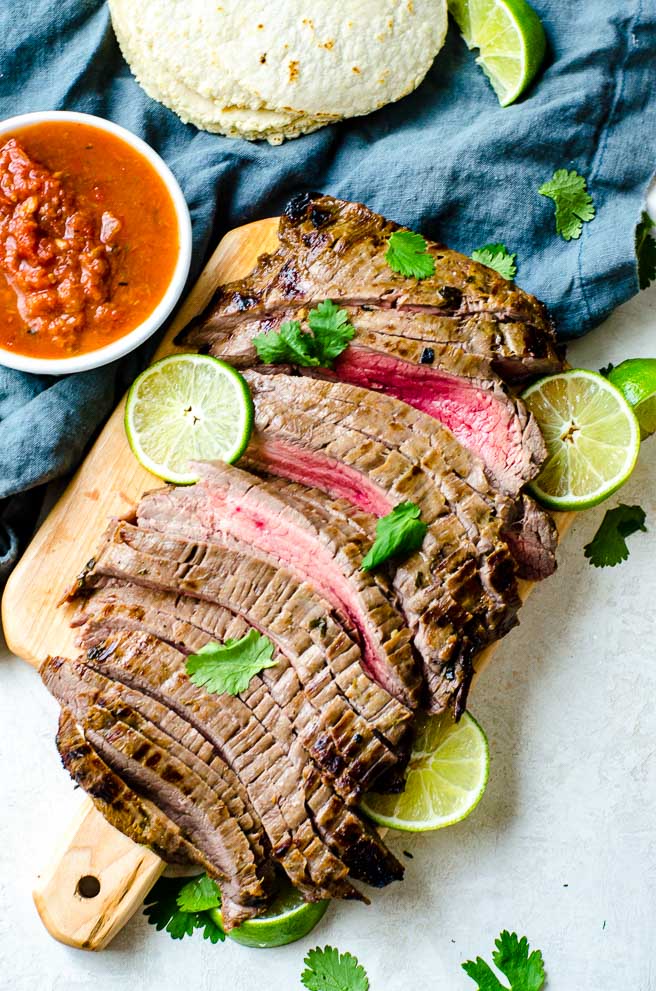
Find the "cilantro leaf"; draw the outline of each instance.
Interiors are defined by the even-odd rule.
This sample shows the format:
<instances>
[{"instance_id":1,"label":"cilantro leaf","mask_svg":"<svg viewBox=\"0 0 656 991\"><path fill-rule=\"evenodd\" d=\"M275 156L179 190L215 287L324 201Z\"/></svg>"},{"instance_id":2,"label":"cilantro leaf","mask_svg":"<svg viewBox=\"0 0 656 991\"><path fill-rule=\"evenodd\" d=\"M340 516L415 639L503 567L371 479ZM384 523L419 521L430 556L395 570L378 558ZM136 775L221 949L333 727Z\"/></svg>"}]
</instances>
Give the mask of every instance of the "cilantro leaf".
<instances>
[{"instance_id":1,"label":"cilantro leaf","mask_svg":"<svg viewBox=\"0 0 656 991\"><path fill-rule=\"evenodd\" d=\"M177 907L184 912L200 912L221 906L221 894L217 884L205 873L187 882L180 890L177 897Z\"/></svg>"},{"instance_id":2,"label":"cilantro leaf","mask_svg":"<svg viewBox=\"0 0 656 991\"><path fill-rule=\"evenodd\" d=\"M164 930L170 934L173 939L180 939L192 934L199 922L198 916L182 911L177 904L178 895L183 887L187 884L187 878L170 878L162 877L156 883L145 899L144 912L150 924L155 925L157 931Z\"/></svg>"},{"instance_id":3,"label":"cilantro leaf","mask_svg":"<svg viewBox=\"0 0 656 991\"><path fill-rule=\"evenodd\" d=\"M467 961L461 965L466 974L476 982L480 991L509 991L501 983L490 967L481 957L477 957L475 961Z\"/></svg>"},{"instance_id":4,"label":"cilantro leaf","mask_svg":"<svg viewBox=\"0 0 656 991\"><path fill-rule=\"evenodd\" d=\"M239 640L227 639L223 645L211 640L196 654L189 655L186 662L186 671L194 685L206 688L210 693L237 695L247 689L251 679L263 669L275 666L278 662L273 658L274 646L268 638L252 629Z\"/></svg>"},{"instance_id":5,"label":"cilantro leaf","mask_svg":"<svg viewBox=\"0 0 656 991\"><path fill-rule=\"evenodd\" d=\"M503 931L495 944L497 948L492 955L496 967L509 979L513 991L540 991L544 984L546 978L541 950L535 950L529 953L530 948L526 937L518 938L517 934Z\"/></svg>"},{"instance_id":6,"label":"cilantro leaf","mask_svg":"<svg viewBox=\"0 0 656 991\"><path fill-rule=\"evenodd\" d=\"M435 260L429 253L427 249L427 242L420 234L409 231L396 231L389 238L387 251L385 257L390 269L404 276L422 279L432 276L435 270Z\"/></svg>"},{"instance_id":7,"label":"cilantro leaf","mask_svg":"<svg viewBox=\"0 0 656 991\"><path fill-rule=\"evenodd\" d=\"M356 331L350 323L347 311L340 308L330 300L325 300L311 310L308 316L309 331L303 331L299 322L294 320L283 323L279 332L271 332L253 337L253 343L261 360L267 364L288 363L304 367L320 367L331 368L335 359L348 345L355 335Z\"/></svg>"},{"instance_id":8,"label":"cilantro leaf","mask_svg":"<svg viewBox=\"0 0 656 991\"><path fill-rule=\"evenodd\" d=\"M253 337L253 343L261 360L266 364L276 364L285 363L299 365L304 367L319 366L320 362L312 353L312 335L302 331L299 321L292 320L282 324L279 332L271 332Z\"/></svg>"},{"instance_id":9,"label":"cilantro leaf","mask_svg":"<svg viewBox=\"0 0 656 991\"><path fill-rule=\"evenodd\" d=\"M652 232L656 226L650 215L644 210L636 231L636 254L638 263L639 289L646 289L652 282L656 281L656 240Z\"/></svg>"},{"instance_id":10,"label":"cilantro leaf","mask_svg":"<svg viewBox=\"0 0 656 991\"><path fill-rule=\"evenodd\" d=\"M404 502L397 506L387 515L379 519L376 526L376 540L362 562L361 569L367 571L373 569L391 557L400 555L407 556L420 548L427 531L427 526L420 518L420 508L411 502Z\"/></svg>"},{"instance_id":11,"label":"cilantro leaf","mask_svg":"<svg viewBox=\"0 0 656 991\"><path fill-rule=\"evenodd\" d=\"M556 226L557 233L561 235L564 240L578 239L581 235L583 222L591 221L595 215L595 208L591 197L587 191L586 179L573 170L560 169L555 172L551 180L542 185L538 191L542 195L551 198L555 204Z\"/></svg>"},{"instance_id":12,"label":"cilantro leaf","mask_svg":"<svg viewBox=\"0 0 656 991\"><path fill-rule=\"evenodd\" d=\"M207 908L220 906L220 893L214 882L205 875L190 879L184 877L176 878L161 877L147 896L144 903L144 912L150 924L155 925L157 931L165 930L174 939L182 939L193 934L196 929L203 929L203 939L208 939L214 944L225 939L225 934L222 929L207 912L199 908L191 909L192 904L200 905L201 901L205 902ZM209 904L209 884L214 885L213 902ZM204 899L200 899L200 892L205 895Z\"/></svg>"},{"instance_id":13,"label":"cilantro leaf","mask_svg":"<svg viewBox=\"0 0 656 991\"><path fill-rule=\"evenodd\" d=\"M495 942L496 949L492 954L493 961L497 968L510 982L509 988L500 981L491 968L480 956L474 961L468 961L462 964L464 972L477 983L479 991L541 991L546 978L541 951L535 950L529 953L529 945L526 937L518 938L517 934L503 931Z\"/></svg>"},{"instance_id":14,"label":"cilantro leaf","mask_svg":"<svg viewBox=\"0 0 656 991\"><path fill-rule=\"evenodd\" d=\"M304 962L306 967L301 976L301 982L308 991L369 991L369 982L365 971L354 956L348 953L340 954L338 950L330 946L326 946L322 950L318 947L308 952Z\"/></svg>"},{"instance_id":15,"label":"cilantro leaf","mask_svg":"<svg viewBox=\"0 0 656 991\"><path fill-rule=\"evenodd\" d=\"M314 336L313 351L321 367L331 368L335 358L339 356L356 334L354 327L350 324L347 311L338 307L335 303L328 299L322 302L308 314L308 323Z\"/></svg>"},{"instance_id":16,"label":"cilantro leaf","mask_svg":"<svg viewBox=\"0 0 656 991\"><path fill-rule=\"evenodd\" d=\"M471 259L495 270L504 278L510 281L514 279L517 271L517 267L515 263L516 258L516 254L511 254L503 243L497 243L495 244L488 244L479 249L474 250L471 255Z\"/></svg>"},{"instance_id":17,"label":"cilantro leaf","mask_svg":"<svg viewBox=\"0 0 656 991\"><path fill-rule=\"evenodd\" d=\"M199 927L203 930L203 938L210 941L214 946L219 942L224 942L226 937L225 933L222 927L217 924L209 912L202 912L200 915L200 923Z\"/></svg>"},{"instance_id":18,"label":"cilantro leaf","mask_svg":"<svg viewBox=\"0 0 656 991\"><path fill-rule=\"evenodd\" d=\"M597 532L590 543L584 546L584 553L594 567L612 567L627 559L629 555L629 549L625 538L636 532L648 530L645 524L646 516L645 511L638 505L629 506L625 504L619 504L616 508L607 511Z\"/></svg>"}]
</instances>

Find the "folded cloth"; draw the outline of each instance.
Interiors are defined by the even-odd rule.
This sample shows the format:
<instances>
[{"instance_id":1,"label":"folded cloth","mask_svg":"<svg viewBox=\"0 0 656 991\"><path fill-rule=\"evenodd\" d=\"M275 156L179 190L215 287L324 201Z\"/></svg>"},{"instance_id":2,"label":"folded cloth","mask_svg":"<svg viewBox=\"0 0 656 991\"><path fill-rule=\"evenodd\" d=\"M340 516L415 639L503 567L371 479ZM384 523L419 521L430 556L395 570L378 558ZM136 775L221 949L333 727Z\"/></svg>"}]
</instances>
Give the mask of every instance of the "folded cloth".
<instances>
[{"instance_id":1,"label":"folded cloth","mask_svg":"<svg viewBox=\"0 0 656 991\"><path fill-rule=\"evenodd\" d=\"M197 275L210 248L228 228L279 212L290 195L308 188L366 202L371 208L466 253L487 243L502 241L518 256L518 282L549 304L563 338L584 334L638 290L634 250L635 228L650 175L656 163L656 79L653 43L656 32L656 6L646 0L588 0L574 5L563 0L532 0L546 27L551 49L544 72L522 101L504 110L452 24L446 44L424 83L413 95L370 116L341 123L276 148L211 135L182 124L175 115L148 98L132 77L115 42L106 5L100 0L4 0L0 6L0 117L50 108L74 109L109 117L141 135L163 155L179 179L192 212L195 250L193 275ZM0 498L14 497L67 472L78 462L91 436L109 412L136 363L132 362L61 380L3 371L0 376ZM556 235L552 202L537 192L558 168L575 169L586 178L598 212L579 240L566 243ZM21 501L4 511L5 537L0 536L0 565L6 572L16 557L18 542L5 521L21 517Z\"/></svg>"}]
</instances>

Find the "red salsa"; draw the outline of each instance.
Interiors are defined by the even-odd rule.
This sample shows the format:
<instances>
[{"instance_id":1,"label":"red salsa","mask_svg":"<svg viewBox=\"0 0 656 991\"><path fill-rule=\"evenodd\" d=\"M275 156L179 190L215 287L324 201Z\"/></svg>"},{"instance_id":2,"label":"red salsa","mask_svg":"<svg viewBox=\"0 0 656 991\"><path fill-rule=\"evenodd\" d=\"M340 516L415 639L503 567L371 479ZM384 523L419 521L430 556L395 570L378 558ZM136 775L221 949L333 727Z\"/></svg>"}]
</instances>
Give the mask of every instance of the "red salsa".
<instances>
[{"instance_id":1,"label":"red salsa","mask_svg":"<svg viewBox=\"0 0 656 991\"><path fill-rule=\"evenodd\" d=\"M168 288L177 262L179 243L176 211L164 182L146 159L121 139L84 123L55 122L34 125L0 141L0 346L28 356L48 358L66 357L98 349L130 332L151 314Z\"/></svg>"}]
</instances>

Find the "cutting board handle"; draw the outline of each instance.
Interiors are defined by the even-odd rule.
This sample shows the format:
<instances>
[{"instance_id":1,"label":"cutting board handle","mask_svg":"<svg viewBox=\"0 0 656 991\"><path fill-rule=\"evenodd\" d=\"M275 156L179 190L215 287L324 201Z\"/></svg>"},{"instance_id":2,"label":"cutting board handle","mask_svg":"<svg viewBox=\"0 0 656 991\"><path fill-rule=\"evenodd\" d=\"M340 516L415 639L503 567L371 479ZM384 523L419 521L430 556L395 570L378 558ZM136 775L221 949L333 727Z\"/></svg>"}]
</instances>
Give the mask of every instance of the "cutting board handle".
<instances>
[{"instance_id":1,"label":"cutting board handle","mask_svg":"<svg viewBox=\"0 0 656 991\"><path fill-rule=\"evenodd\" d=\"M139 846L110 825L87 798L66 832L66 840L56 853L52 865L38 876L33 896L38 913L51 935L60 942L80 949L101 950L106 946L141 905L145 896L166 867L164 862L146 847Z\"/></svg>"}]
</instances>

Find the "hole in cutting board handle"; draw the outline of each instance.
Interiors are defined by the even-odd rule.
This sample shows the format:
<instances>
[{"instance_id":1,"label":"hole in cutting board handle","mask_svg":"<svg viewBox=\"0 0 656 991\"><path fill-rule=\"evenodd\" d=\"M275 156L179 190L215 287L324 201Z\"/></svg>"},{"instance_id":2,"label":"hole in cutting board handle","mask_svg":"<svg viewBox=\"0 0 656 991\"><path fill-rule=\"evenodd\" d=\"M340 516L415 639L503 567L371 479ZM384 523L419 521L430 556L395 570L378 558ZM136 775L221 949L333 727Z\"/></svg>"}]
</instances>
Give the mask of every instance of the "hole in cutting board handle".
<instances>
[{"instance_id":1,"label":"hole in cutting board handle","mask_svg":"<svg viewBox=\"0 0 656 991\"><path fill-rule=\"evenodd\" d=\"M93 899L99 894L101 887L99 879L92 875L85 875L79 879L76 889L77 894L86 899Z\"/></svg>"}]
</instances>

